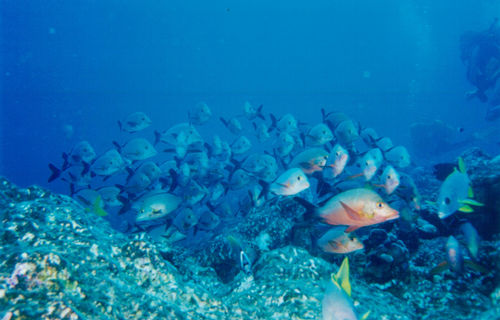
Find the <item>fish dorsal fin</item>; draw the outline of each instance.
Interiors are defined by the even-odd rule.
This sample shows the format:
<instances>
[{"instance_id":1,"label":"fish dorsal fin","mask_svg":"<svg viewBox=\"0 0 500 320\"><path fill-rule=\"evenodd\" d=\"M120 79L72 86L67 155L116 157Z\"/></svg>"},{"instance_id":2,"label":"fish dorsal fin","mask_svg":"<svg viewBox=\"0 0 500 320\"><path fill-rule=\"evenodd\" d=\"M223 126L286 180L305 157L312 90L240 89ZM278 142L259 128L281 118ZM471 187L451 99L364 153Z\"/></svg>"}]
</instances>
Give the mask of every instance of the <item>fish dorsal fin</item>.
<instances>
[{"instance_id":1,"label":"fish dorsal fin","mask_svg":"<svg viewBox=\"0 0 500 320\"><path fill-rule=\"evenodd\" d=\"M466 173L466 166L464 161L462 157L458 157L458 168L461 173Z\"/></svg>"},{"instance_id":2,"label":"fish dorsal fin","mask_svg":"<svg viewBox=\"0 0 500 320\"><path fill-rule=\"evenodd\" d=\"M334 277L334 282L341 286L344 291L349 295L347 296L351 296L351 287L349 279L349 262L347 256L343 261L337 273Z\"/></svg>"}]
</instances>

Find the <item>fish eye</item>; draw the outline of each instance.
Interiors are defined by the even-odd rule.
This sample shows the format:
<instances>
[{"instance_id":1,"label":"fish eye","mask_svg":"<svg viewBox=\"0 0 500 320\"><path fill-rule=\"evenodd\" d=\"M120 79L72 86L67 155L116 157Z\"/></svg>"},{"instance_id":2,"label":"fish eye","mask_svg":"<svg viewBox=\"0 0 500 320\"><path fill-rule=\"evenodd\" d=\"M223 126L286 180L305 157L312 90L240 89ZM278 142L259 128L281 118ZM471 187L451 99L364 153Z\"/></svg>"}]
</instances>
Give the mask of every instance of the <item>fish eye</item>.
<instances>
[{"instance_id":1,"label":"fish eye","mask_svg":"<svg viewBox=\"0 0 500 320\"><path fill-rule=\"evenodd\" d=\"M383 208L384 206L382 202L378 202L380 203L377 203L377 207L379 208Z\"/></svg>"},{"instance_id":2,"label":"fish eye","mask_svg":"<svg viewBox=\"0 0 500 320\"><path fill-rule=\"evenodd\" d=\"M387 179L391 179L391 175L389 175L388 174Z\"/></svg>"},{"instance_id":3,"label":"fish eye","mask_svg":"<svg viewBox=\"0 0 500 320\"><path fill-rule=\"evenodd\" d=\"M340 152L337 151L336 154L336 156L340 156Z\"/></svg>"},{"instance_id":4,"label":"fish eye","mask_svg":"<svg viewBox=\"0 0 500 320\"><path fill-rule=\"evenodd\" d=\"M448 205L452 202L451 201L449 197L446 197L445 200L445 204Z\"/></svg>"}]
</instances>

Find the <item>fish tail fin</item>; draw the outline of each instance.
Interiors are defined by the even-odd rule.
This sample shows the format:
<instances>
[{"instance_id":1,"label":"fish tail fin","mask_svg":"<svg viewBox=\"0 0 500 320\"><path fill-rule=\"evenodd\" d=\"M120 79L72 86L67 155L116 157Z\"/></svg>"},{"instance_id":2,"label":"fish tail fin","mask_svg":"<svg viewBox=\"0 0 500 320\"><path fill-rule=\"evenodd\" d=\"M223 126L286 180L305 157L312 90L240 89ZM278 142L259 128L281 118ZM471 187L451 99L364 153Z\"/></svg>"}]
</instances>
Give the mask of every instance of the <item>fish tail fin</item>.
<instances>
[{"instance_id":1,"label":"fish tail fin","mask_svg":"<svg viewBox=\"0 0 500 320\"><path fill-rule=\"evenodd\" d=\"M308 220L313 220L317 219L317 213L316 215L317 210L317 206L304 199L300 197L294 197L293 199L301 205L306 209L306 211L303 215L303 219L307 221Z\"/></svg>"},{"instance_id":2,"label":"fish tail fin","mask_svg":"<svg viewBox=\"0 0 500 320\"><path fill-rule=\"evenodd\" d=\"M67 170L65 169L69 168L69 157L67 153L65 152L63 152L62 155L63 160L62 171Z\"/></svg>"},{"instance_id":3,"label":"fish tail fin","mask_svg":"<svg viewBox=\"0 0 500 320\"><path fill-rule=\"evenodd\" d=\"M56 167L56 166L51 163L50 162L48 166L51 171L51 175L49 176L48 181L49 183L53 181L59 177L61 173L61 170Z\"/></svg>"},{"instance_id":4,"label":"fish tail fin","mask_svg":"<svg viewBox=\"0 0 500 320\"><path fill-rule=\"evenodd\" d=\"M118 151L119 152L121 153L121 145L116 141L112 141L112 143L116 148Z\"/></svg>"},{"instance_id":5,"label":"fish tail fin","mask_svg":"<svg viewBox=\"0 0 500 320\"><path fill-rule=\"evenodd\" d=\"M106 216L109 214L102 208L101 204L102 200L100 195L98 196L97 196L93 204L93 212L99 216Z\"/></svg>"},{"instance_id":6,"label":"fish tail fin","mask_svg":"<svg viewBox=\"0 0 500 320\"><path fill-rule=\"evenodd\" d=\"M351 286L349 278L349 264L348 257L345 257L336 275L333 276L332 281L334 281L341 286L344 291L350 296L351 296Z\"/></svg>"},{"instance_id":7,"label":"fish tail fin","mask_svg":"<svg viewBox=\"0 0 500 320\"><path fill-rule=\"evenodd\" d=\"M270 191L270 184L268 182L261 180L260 180L257 182L261 185L262 189L260 193L257 198L257 200L258 200L265 196L266 198Z\"/></svg>"},{"instance_id":8,"label":"fish tail fin","mask_svg":"<svg viewBox=\"0 0 500 320\"><path fill-rule=\"evenodd\" d=\"M168 192L170 193L173 192L178 185L179 181L178 177L178 173L173 169L170 169L169 171L170 177L171 175L172 182L171 184Z\"/></svg>"},{"instance_id":9,"label":"fish tail fin","mask_svg":"<svg viewBox=\"0 0 500 320\"><path fill-rule=\"evenodd\" d=\"M263 106L263 104L262 104L258 107L257 112L257 117L263 120L265 120L265 117L262 112Z\"/></svg>"},{"instance_id":10,"label":"fish tail fin","mask_svg":"<svg viewBox=\"0 0 500 320\"><path fill-rule=\"evenodd\" d=\"M154 146L156 146L161 140L161 133L159 131L155 130L154 133L155 138L154 141Z\"/></svg>"},{"instance_id":11,"label":"fish tail fin","mask_svg":"<svg viewBox=\"0 0 500 320\"><path fill-rule=\"evenodd\" d=\"M219 118L221 122L222 122L225 127L228 127L228 121L222 117Z\"/></svg>"},{"instance_id":12,"label":"fish tail fin","mask_svg":"<svg viewBox=\"0 0 500 320\"><path fill-rule=\"evenodd\" d=\"M271 113L269 114L271 122L270 131L276 128L277 128L277 120L275 116Z\"/></svg>"}]
</instances>

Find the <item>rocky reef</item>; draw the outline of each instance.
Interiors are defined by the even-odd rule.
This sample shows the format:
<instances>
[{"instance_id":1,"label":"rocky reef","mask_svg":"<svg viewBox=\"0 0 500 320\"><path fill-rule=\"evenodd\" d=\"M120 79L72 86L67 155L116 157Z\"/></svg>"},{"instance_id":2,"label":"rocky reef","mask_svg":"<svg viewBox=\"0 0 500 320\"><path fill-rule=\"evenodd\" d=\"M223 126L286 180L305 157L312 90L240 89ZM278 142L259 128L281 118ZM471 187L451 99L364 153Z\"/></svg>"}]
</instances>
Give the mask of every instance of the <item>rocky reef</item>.
<instances>
[{"instance_id":1,"label":"rocky reef","mask_svg":"<svg viewBox=\"0 0 500 320\"><path fill-rule=\"evenodd\" d=\"M294 201L271 203L249 210L237 225L229 226L194 249L172 242L154 242L147 233L129 235L114 231L104 219L87 210L67 196L55 194L38 187L18 188L2 178L0 184L0 262L0 319L15 319L321 319L321 300L331 273L337 271L343 256L318 252L310 235L310 226L301 222L301 207ZM361 230L358 235L365 244L365 250L350 254L352 295L358 315L371 310L370 319L500 319L499 253L500 239L494 229L481 244L479 262L490 271L486 274L472 271L460 275L449 272L433 275L428 272L445 258L444 247L449 230L438 220L434 220L432 212L426 208L414 222L395 222ZM485 210L496 206L492 196L499 181L498 160L471 151L472 156L464 155L478 199L487 203ZM240 251L245 252L251 262L251 270L241 270ZM499 213L477 212L477 219L486 219Z\"/></svg>"}]
</instances>

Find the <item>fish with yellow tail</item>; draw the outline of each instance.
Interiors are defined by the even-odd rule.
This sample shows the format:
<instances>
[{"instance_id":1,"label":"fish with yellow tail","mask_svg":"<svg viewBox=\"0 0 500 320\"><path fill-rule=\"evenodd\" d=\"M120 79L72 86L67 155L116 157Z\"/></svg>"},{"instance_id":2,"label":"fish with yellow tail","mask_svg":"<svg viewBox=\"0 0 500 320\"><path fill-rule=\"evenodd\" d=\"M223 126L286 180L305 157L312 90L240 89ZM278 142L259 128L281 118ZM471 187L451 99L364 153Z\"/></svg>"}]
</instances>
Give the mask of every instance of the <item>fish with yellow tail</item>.
<instances>
[{"instance_id":1,"label":"fish with yellow tail","mask_svg":"<svg viewBox=\"0 0 500 320\"><path fill-rule=\"evenodd\" d=\"M351 298L351 287L349 279L349 264L347 256L343 261L336 275L332 274L331 279L328 283L322 302L322 320L335 320L339 319L346 320L364 320L368 318L370 312L365 313L360 319L356 314L353 302Z\"/></svg>"},{"instance_id":2,"label":"fish with yellow tail","mask_svg":"<svg viewBox=\"0 0 500 320\"><path fill-rule=\"evenodd\" d=\"M338 194L330 198L322 205L318 207L299 197L294 198L310 212L319 217L326 223L332 225L344 225L349 227L344 231L348 233L362 227L372 225L399 218L399 212L391 207L373 190L362 188L355 188Z\"/></svg>"},{"instance_id":3,"label":"fish with yellow tail","mask_svg":"<svg viewBox=\"0 0 500 320\"><path fill-rule=\"evenodd\" d=\"M473 212L473 208L470 206L483 206L483 204L472 199L473 193L470 184L470 180L467 174L465 164L462 158L459 156L458 163L458 170L455 168L453 172L446 178L440 188L437 203L438 214L439 218L443 219L453 214L457 211L466 212Z\"/></svg>"}]
</instances>

